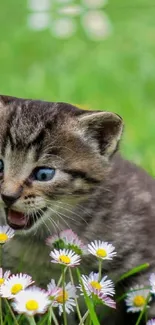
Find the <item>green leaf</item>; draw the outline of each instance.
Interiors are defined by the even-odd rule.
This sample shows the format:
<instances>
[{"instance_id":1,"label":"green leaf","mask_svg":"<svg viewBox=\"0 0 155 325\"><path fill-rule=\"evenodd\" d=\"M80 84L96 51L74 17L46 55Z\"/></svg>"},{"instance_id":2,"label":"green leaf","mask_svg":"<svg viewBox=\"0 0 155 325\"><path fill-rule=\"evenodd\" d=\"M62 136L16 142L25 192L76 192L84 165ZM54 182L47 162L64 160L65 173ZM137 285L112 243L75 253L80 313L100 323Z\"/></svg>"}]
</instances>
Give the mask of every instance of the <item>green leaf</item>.
<instances>
[{"instance_id":1,"label":"green leaf","mask_svg":"<svg viewBox=\"0 0 155 325\"><path fill-rule=\"evenodd\" d=\"M145 264L140 265L125 273L121 276L115 284L118 282L119 282L129 277L142 271L149 267L149 263L145 263Z\"/></svg>"},{"instance_id":2,"label":"green leaf","mask_svg":"<svg viewBox=\"0 0 155 325\"><path fill-rule=\"evenodd\" d=\"M79 269L76 269L77 274L78 278L83 290L85 301L88 308L91 320L93 323L93 325L100 325L99 321L96 314L95 309L94 311L94 306L91 300L87 294L82 281L81 276Z\"/></svg>"}]
</instances>

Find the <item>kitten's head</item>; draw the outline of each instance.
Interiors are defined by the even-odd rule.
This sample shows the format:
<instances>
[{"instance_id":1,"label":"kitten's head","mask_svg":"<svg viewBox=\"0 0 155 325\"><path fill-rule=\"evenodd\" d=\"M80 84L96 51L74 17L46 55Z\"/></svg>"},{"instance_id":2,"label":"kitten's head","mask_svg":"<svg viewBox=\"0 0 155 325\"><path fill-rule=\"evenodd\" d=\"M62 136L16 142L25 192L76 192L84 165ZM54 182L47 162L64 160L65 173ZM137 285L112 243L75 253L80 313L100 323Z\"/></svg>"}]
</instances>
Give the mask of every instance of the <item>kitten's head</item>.
<instances>
[{"instance_id":1,"label":"kitten's head","mask_svg":"<svg viewBox=\"0 0 155 325\"><path fill-rule=\"evenodd\" d=\"M122 133L122 120L118 115L108 112L85 111L66 103L54 103L16 98L5 96L0 96L0 204L4 206L6 213L7 222L12 228L19 229L30 229L38 222L44 222L45 218L54 215L63 204L69 202L70 205L75 205L78 201L87 198L100 183L104 177L107 169L109 159L116 150ZM56 214L60 217L60 213Z\"/></svg>"}]
</instances>

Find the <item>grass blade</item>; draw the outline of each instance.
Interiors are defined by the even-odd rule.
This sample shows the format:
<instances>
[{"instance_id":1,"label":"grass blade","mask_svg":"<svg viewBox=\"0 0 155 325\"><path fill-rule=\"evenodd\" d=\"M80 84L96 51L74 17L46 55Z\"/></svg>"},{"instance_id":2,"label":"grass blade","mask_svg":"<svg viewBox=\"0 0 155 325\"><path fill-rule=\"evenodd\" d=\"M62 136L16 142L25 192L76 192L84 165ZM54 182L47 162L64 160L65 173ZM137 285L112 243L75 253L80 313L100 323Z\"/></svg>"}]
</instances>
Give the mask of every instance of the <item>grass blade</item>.
<instances>
[{"instance_id":1,"label":"grass blade","mask_svg":"<svg viewBox=\"0 0 155 325\"><path fill-rule=\"evenodd\" d=\"M90 317L92 322L93 322L93 325L100 325L100 324L95 311L94 308L94 306L91 300L87 294L82 281L81 279L81 275L79 269L76 269L78 278L83 290L85 301L88 308Z\"/></svg>"}]
</instances>

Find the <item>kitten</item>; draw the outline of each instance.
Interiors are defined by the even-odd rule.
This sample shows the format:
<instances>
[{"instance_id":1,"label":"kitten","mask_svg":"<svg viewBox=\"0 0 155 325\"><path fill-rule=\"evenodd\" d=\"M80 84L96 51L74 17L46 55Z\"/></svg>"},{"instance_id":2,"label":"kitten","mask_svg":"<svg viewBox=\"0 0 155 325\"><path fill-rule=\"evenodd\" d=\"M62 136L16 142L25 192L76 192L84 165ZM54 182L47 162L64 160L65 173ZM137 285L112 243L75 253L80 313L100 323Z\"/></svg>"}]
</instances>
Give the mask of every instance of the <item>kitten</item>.
<instances>
[{"instance_id":1,"label":"kitten","mask_svg":"<svg viewBox=\"0 0 155 325\"><path fill-rule=\"evenodd\" d=\"M138 265L148 262L150 265L150 269L140 274L134 279L130 279L118 287L119 292L126 287L135 283L147 285L150 272L155 271L155 238L154 234L155 228L155 181L144 171L133 164L121 158L117 151L123 128L122 118L111 112L85 111L66 103L52 103L4 96L0 96L0 189L1 223L6 223L17 230L15 237L4 247L3 262L4 267L14 272L19 268L32 275L39 285L44 285L58 274L57 267L50 263L49 249L45 244L45 240L48 235L62 229L70 228L78 234L86 243L96 239L101 239L112 243L115 247L118 254L116 258L112 261L104 263L104 272L116 280L125 272ZM133 324L128 314L123 313L122 306L118 306L118 310L106 318L106 325L121 324ZM83 262L84 272L89 272L96 268L95 260L85 258ZM150 308L150 314L155 316L154 308Z\"/></svg>"}]
</instances>

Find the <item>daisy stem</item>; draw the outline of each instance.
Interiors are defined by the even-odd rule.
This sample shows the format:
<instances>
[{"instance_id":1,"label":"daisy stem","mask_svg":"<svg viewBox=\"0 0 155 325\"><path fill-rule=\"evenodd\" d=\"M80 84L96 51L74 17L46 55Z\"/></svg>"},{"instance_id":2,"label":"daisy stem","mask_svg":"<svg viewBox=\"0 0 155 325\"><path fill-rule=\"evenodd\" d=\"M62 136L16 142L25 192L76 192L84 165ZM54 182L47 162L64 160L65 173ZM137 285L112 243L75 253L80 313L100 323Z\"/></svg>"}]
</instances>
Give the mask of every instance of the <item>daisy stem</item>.
<instances>
[{"instance_id":1,"label":"daisy stem","mask_svg":"<svg viewBox=\"0 0 155 325\"><path fill-rule=\"evenodd\" d=\"M137 320L136 325L139 325L142 318L146 310L148 302L149 302L151 295L151 293L149 293L145 302L145 304Z\"/></svg>"},{"instance_id":2,"label":"daisy stem","mask_svg":"<svg viewBox=\"0 0 155 325\"><path fill-rule=\"evenodd\" d=\"M30 325L36 325L36 324L35 320L33 316L29 316L31 317L27 317L29 321Z\"/></svg>"},{"instance_id":3,"label":"daisy stem","mask_svg":"<svg viewBox=\"0 0 155 325\"><path fill-rule=\"evenodd\" d=\"M19 324L15 316L9 303L7 299L4 299L10 313L14 321L14 325L19 325Z\"/></svg>"},{"instance_id":4,"label":"daisy stem","mask_svg":"<svg viewBox=\"0 0 155 325\"><path fill-rule=\"evenodd\" d=\"M61 274L60 278L59 278L57 286L59 287L61 283L63 278L63 274ZM67 267L65 267L64 270L65 274L67 270Z\"/></svg>"},{"instance_id":5,"label":"daisy stem","mask_svg":"<svg viewBox=\"0 0 155 325\"><path fill-rule=\"evenodd\" d=\"M0 296L0 325L3 325L3 320L2 307L2 298Z\"/></svg>"},{"instance_id":6,"label":"daisy stem","mask_svg":"<svg viewBox=\"0 0 155 325\"><path fill-rule=\"evenodd\" d=\"M2 244L0 244L0 268L2 265Z\"/></svg>"},{"instance_id":7,"label":"daisy stem","mask_svg":"<svg viewBox=\"0 0 155 325\"><path fill-rule=\"evenodd\" d=\"M59 325L59 324L55 315L53 311L52 307L50 308L51 316L51 320L52 318L55 325Z\"/></svg>"},{"instance_id":8,"label":"daisy stem","mask_svg":"<svg viewBox=\"0 0 155 325\"><path fill-rule=\"evenodd\" d=\"M65 269L63 266L62 271L62 278L63 292L63 313L64 325L67 325L67 320L65 306Z\"/></svg>"},{"instance_id":9,"label":"daisy stem","mask_svg":"<svg viewBox=\"0 0 155 325\"><path fill-rule=\"evenodd\" d=\"M2 299L0 296L0 324L3 325L3 320L2 307ZM2 245L0 245L0 268L2 265Z\"/></svg>"},{"instance_id":10,"label":"daisy stem","mask_svg":"<svg viewBox=\"0 0 155 325\"><path fill-rule=\"evenodd\" d=\"M84 325L82 318L82 317L79 306L78 302L77 297L75 297L76 307L77 313L79 318L80 324ZM71 268L69 268L69 272L72 285L76 286L74 284L74 282L73 276L72 273Z\"/></svg>"},{"instance_id":11,"label":"daisy stem","mask_svg":"<svg viewBox=\"0 0 155 325\"><path fill-rule=\"evenodd\" d=\"M99 259L99 276L98 281L101 281L102 273L102 261L103 260Z\"/></svg>"},{"instance_id":12,"label":"daisy stem","mask_svg":"<svg viewBox=\"0 0 155 325\"><path fill-rule=\"evenodd\" d=\"M79 325L82 325L87 318L89 314L89 310L87 310L87 311L82 318L82 322L80 321Z\"/></svg>"}]
</instances>

